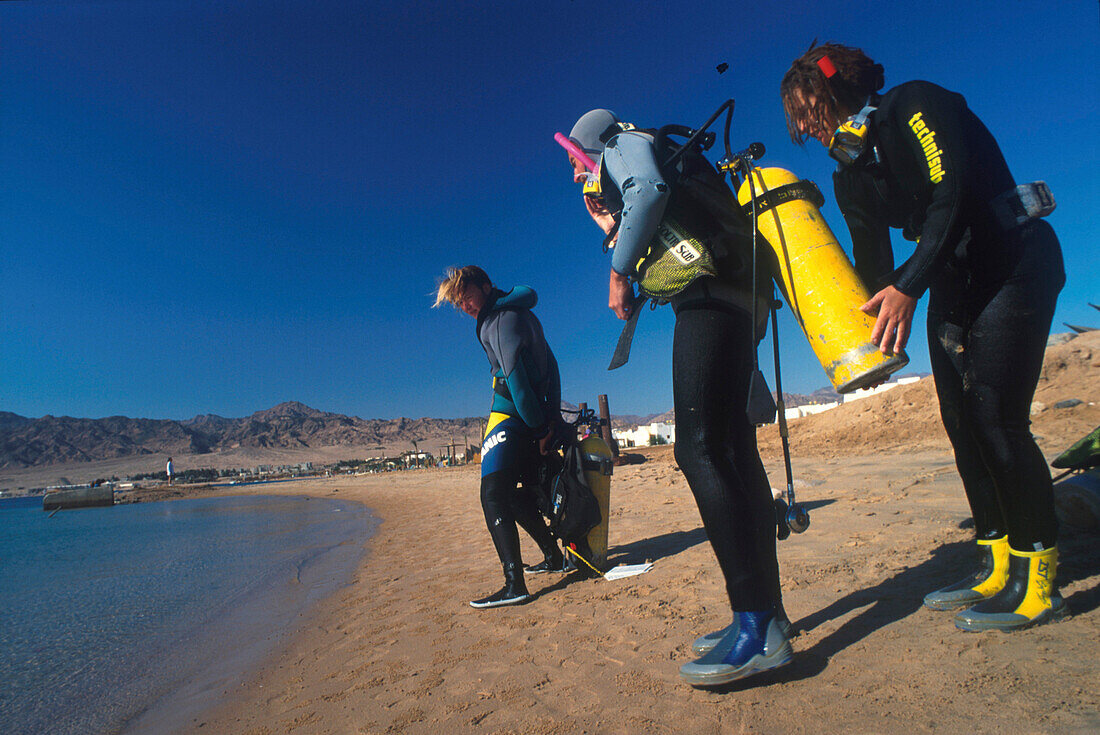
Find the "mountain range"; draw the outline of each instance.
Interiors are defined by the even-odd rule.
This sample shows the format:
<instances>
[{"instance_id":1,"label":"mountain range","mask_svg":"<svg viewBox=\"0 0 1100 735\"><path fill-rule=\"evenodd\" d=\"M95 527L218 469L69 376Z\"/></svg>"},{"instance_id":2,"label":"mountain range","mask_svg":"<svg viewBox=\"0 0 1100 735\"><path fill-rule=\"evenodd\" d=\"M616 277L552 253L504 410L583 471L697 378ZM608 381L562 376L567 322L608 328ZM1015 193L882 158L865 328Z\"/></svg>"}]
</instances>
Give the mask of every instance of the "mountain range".
<instances>
[{"instance_id":1,"label":"mountain range","mask_svg":"<svg viewBox=\"0 0 1100 735\"><path fill-rule=\"evenodd\" d=\"M483 417L444 419L429 418L365 419L317 410L298 402L286 402L243 418L227 418L207 413L185 420L131 418L122 416L93 419L46 415L35 419L0 410L0 470L153 455L198 455L243 448L276 449L304 449L340 446L370 447L398 451L423 443L434 450L440 443L476 441L483 425ZM655 422L674 422L673 410L658 414L613 416L615 428L628 428ZM787 407L836 400L836 393L827 387L808 395L784 394ZM563 403L563 409L575 409L573 405Z\"/></svg>"},{"instance_id":2,"label":"mountain range","mask_svg":"<svg viewBox=\"0 0 1100 735\"><path fill-rule=\"evenodd\" d=\"M287 402L243 418L227 418L209 414L182 421L132 418L120 416L96 419L47 416L35 419L0 411L0 469L100 460L151 454L171 455L201 454L244 447L276 449L347 445L368 446L404 445L430 439L476 437L480 429L482 418L436 419L431 418L365 419L321 411L297 402Z\"/></svg>"}]
</instances>

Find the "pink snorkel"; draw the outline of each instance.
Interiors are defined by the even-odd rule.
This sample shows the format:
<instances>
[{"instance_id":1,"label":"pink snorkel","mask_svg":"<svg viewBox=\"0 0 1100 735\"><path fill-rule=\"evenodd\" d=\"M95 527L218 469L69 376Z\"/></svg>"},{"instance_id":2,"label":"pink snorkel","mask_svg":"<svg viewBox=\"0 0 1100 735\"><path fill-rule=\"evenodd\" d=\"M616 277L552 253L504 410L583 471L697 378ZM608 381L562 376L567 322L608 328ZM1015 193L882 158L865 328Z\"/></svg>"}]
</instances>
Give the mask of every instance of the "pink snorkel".
<instances>
[{"instance_id":1,"label":"pink snorkel","mask_svg":"<svg viewBox=\"0 0 1100 735\"><path fill-rule=\"evenodd\" d=\"M555 141L565 149L575 158L583 164L590 173L595 173L597 169L596 163L591 159L575 144L559 131L554 136Z\"/></svg>"}]
</instances>

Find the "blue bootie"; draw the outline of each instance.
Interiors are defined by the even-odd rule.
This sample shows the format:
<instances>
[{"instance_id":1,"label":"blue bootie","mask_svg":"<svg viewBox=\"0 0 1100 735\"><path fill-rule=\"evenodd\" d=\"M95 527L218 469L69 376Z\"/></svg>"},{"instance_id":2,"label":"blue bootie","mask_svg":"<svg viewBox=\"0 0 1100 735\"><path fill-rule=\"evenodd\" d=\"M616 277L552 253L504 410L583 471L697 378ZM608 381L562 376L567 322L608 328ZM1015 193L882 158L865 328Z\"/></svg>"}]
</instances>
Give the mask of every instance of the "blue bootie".
<instances>
[{"instance_id":1,"label":"blue bootie","mask_svg":"<svg viewBox=\"0 0 1100 735\"><path fill-rule=\"evenodd\" d=\"M734 612L733 622L724 628L701 636L694 641L692 645L693 652L699 656L702 656L714 649L720 642L738 629L737 616ZM777 619L779 626L786 637L790 638L792 625L790 621L783 612Z\"/></svg>"},{"instance_id":2,"label":"blue bootie","mask_svg":"<svg viewBox=\"0 0 1100 735\"><path fill-rule=\"evenodd\" d=\"M788 664L792 657L792 649L783 629L772 610L754 612L736 612L737 624L731 627L730 633L709 652L698 660L683 665L680 670L681 677L694 686L720 686L765 671Z\"/></svg>"}]
</instances>

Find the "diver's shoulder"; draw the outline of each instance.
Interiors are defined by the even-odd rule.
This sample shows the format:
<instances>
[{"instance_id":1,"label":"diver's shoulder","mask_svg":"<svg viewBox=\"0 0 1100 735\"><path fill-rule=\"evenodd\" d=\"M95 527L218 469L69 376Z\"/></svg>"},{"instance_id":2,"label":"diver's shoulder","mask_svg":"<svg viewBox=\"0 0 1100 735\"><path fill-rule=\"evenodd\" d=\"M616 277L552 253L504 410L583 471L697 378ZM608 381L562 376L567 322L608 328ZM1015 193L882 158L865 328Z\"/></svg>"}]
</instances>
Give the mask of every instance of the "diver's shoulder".
<instances>
[{"instance_id":1,"label":"diver's shoulder","mask_svg":"<svg viewBox=\"0 0 1100 735\"><path fill-rule=\"evenodd\" d=\"M496 306L501 309L531 309L537 304L538 298L537 294L533 288L522 285L516 285L497 300Z\"/></svg>"},{"instance_id":2,"label":"diver's shoulder","mask_svg":"<svg viewBox=\"0 0 1100 735\"><path fill-rule=\"evenodd\" d=\"M887 112L897 109L907 109L915 104L930 103L966 103L962 96L935 83L923 80L912 80L895 86L882 95L879 108Z\"/></svg>"}]
</instances>

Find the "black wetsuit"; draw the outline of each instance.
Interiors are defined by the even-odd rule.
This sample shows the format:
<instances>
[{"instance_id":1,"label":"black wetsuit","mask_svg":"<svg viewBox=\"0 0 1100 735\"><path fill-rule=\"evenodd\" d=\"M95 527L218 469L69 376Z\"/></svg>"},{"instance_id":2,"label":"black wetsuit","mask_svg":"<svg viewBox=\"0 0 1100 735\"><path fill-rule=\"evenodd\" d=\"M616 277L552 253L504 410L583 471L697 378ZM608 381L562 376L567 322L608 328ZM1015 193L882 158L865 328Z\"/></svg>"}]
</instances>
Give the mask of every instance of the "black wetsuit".
<instances>
[{"instance_id":1,"label":"black wetsuit","mask_svg":"<svg viewBox=\"0 0 1100 735\"><path fill-rule=\"evenodd\" d=\"M1037 219L1009 228L999 224L991 202L1017 185L993 137L959 95L927 82L914 81L901 85L870 101L877 106L870 119L870 141L873 145L855 165L839 167L834 177L836 196L852 235L855 267L873 293L890 284L914 299L929 291L928 342L943 423L951 441L980 539L1007 537L1012 548L1025 552L1054 546L1057 534L1049 469L1029 430L1029 415L1057 297L1065 279L1060 246L1050 225ZM894 271L889 232L889 228L902 228L905 237L918 243L912 256Z\"/></svg>"},{"instance_id":2,"label":"black wetsuit","mask_svg":"<svg viewBox=\"0 0 1100 735\"><path fill-rule=\"evenodd\" d=\"M612 267L630 276L668 206L712 249L717 259L718 278L702 277L671 300L676 316L673 346L673 382L676 428L675 457L697 502L703 524L725 578L727 592L734 611L782 610L776 549L776 515L769 483L757 449L755 429L746 415L748 389L753 367L752 353L758 336L752 325L752 245L749 221L729 222L729 218L741 216L732 194L720 221L673 181L670 188L664 179L680 172L660 172L651 135L627 132L609 140L602 162L606 174L604 191L613 209L622 208L622 222L636 224L627 241L621 233ZM766 320L768 292L760 288L758 318ZM761 261L758 273L766 272Z\"/></svg>"}]
</instances>

